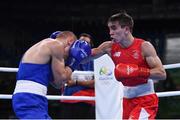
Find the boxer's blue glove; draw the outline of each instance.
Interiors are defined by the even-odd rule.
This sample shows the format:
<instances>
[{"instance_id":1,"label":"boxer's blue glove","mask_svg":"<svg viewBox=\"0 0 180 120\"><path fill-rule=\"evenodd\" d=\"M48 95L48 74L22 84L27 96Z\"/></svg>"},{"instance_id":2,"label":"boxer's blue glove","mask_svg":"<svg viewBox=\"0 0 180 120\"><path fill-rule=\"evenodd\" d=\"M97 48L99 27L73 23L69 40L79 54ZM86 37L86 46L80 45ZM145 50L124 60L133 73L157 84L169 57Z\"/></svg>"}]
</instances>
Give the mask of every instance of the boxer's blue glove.
<instances>
[{"instance_id":1,"label":"boxer's blue glove","mask_svg":"<svg viewBox=\"0 0 180 120\"><path fill-rule=\"evenodd\" d=\"M62 32L60 31L57 31L53 32L50 36L50 38L55 39L56 39L57 35Z\"/></svg>"},{"instance_id":2,"label":"boxer's blue glove","mask_svg":"<svg viewBox=\"0 0 180 120\"><path fill-rule=\"evenodd\" d=\"M91 48L89 44L85 41L81 40L76 40L72 45L69 51L69 56L67 60L66 61L66 65L70 67L73 71L76 70L80 69L79 68L79 65L82 60L90 55L91 55Z\"/></svg>"}]
</instances>

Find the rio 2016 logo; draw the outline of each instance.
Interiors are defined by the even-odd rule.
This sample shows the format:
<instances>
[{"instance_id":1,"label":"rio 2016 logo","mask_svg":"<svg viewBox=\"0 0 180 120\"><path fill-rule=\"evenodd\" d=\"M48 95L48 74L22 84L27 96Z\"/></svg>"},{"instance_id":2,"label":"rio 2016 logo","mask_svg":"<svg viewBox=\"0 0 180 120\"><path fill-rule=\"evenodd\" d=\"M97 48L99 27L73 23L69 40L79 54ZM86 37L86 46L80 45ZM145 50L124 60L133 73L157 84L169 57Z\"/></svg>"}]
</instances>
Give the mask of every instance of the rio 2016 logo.
<instances>
[{"instance_id":1,"label":"rio 2016 logo","mask_svg":"<svg viewBox=\"0 0 180 120\"><path fill-rule=\"evenodd\" d=\"M99 74L102 75L110 76L112 73L112 71L107 67L104 66L100 68Z\"/></svg>"}]
</instances>

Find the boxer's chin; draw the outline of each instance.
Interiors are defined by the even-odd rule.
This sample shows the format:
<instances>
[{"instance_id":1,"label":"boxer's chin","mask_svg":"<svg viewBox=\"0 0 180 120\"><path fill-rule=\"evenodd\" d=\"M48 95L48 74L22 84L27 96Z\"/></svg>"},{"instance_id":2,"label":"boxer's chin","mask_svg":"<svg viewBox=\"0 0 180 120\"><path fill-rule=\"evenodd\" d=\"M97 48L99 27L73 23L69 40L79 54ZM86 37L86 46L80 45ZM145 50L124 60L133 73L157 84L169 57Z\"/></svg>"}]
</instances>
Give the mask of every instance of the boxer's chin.
<instances>
[{"instance_id":1,"label":"boxer's chin","mask_svg":"<svg viewBox=\"0 0 180 120\"><path fill-rule=\"evenodd\" d=\"M117 42L119 41L113 38L111 39L113 42Z\"/></svg>"}]
</instances>

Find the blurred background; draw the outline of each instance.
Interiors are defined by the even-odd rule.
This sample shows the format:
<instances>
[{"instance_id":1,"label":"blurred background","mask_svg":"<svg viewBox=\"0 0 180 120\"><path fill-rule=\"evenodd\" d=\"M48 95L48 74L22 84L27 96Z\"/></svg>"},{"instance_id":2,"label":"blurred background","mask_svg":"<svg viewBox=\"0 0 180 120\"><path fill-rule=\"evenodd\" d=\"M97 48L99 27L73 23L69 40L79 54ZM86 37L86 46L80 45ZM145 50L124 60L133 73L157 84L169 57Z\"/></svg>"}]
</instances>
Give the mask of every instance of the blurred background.
<instances>
[{"instance_id":1,"label":"blurred background","mask_svg":"<svg viewBox=\"0 0 180 120\"><path fill-rule=\"evenodd\" d=\"M108 30L106 23L109 16L123 9L134 18L135 25L133 34L134 36L143 38L152 43L157 51L158 55L164 64L180 63L180 0L134 0L130 1L124 0L74 0L64 0L66 1L58 0L30 0L32 1L24 0L13 1L7 0L0 0L0 16L1 14L0 23L0 67L18 67L18 64L24 52L35 43L49 36L53 32L59 30L72 30L77 36L83 32L90 33L93 37L94 47L97 47L101 43L109 39ZM163 118L180 118L180 95L175 97L168 97L160 98L159 109L157 117L158 119ZM180 69L167 70L168 77L166 81L162 81L155 83L155 88L157 92L180 90ZM0 94L12 94L15 86L16 73L6 73L0 72ZM15 118L11 105L11 100L4 100L0 99L0 119L8 119ZM60 118L59 108L61 107L59 101L49 101L49 112L52 118ZM56 95L61 92L49 86L48 95Z\"/></svg>"}]
</instances>

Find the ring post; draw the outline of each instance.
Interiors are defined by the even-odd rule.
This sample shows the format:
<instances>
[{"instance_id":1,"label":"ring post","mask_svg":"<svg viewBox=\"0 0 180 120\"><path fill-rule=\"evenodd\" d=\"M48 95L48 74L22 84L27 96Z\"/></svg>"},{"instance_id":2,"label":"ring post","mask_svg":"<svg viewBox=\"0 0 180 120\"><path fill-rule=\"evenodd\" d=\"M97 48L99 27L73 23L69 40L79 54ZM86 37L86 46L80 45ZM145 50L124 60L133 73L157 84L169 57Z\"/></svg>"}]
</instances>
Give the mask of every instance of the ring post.
<instances>
[{"instance_id":1,"label":"ring post","mask_svg":"<svg viewBox=\"0 0 180 120\"><path fill-rule=\"evenodd\" d=\"M94 65L95 83L95 88L96 112L96 119L122 119L122 113L123 109L122 109L123 91L123 87L122 83L117 81L114 76L114 70L115 66L111 58L106 54L94 60Z\"/></svg>"}]
</instances>

